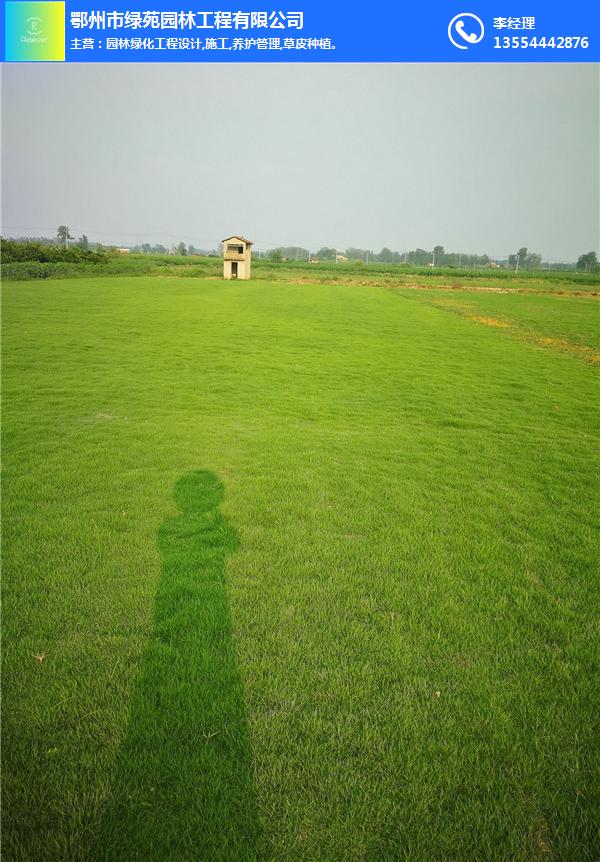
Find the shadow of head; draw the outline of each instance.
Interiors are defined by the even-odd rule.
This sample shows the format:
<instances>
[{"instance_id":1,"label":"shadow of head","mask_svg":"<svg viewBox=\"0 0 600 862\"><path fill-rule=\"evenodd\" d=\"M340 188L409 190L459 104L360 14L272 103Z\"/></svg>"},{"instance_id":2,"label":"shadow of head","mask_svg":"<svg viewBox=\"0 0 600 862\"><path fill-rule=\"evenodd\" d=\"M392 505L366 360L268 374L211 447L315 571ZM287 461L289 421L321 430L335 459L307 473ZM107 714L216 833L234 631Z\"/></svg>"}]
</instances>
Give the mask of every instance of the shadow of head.
<instances>
[{"instance_id":1,"label":"shadow of head","mask_svg":"<svg viewBox=\"0 0 600 862\"><path fill-rule=\"evenodd\" d=\"M215 474L208 471L197 470L188 472L177 481L174 488L174 499L182 512L193 512L198 513L217 508L224 499L224 487Z\"/></svg>"}]
</instances>

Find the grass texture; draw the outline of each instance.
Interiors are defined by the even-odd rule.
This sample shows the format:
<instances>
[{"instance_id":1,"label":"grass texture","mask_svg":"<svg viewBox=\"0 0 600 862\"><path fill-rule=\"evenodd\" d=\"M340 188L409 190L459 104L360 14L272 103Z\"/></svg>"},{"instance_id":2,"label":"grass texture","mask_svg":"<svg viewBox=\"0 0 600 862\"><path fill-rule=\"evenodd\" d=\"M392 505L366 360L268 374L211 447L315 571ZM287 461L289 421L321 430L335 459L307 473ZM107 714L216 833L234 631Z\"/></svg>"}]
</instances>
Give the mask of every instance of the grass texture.
<instances>
[{"instance_id":1,"label":"grass texture","mask_svg":"<svg viewBox=\"0 0 600 862\"><path fill-rule=\"evenodd\" d=\"M465 305L445 308L432 293L370 287L139 277L5 283L3 358L4 414L4 634L3 859L38 862L311 861L593 862L599 858L597 770L598 607L597 544L598 392L596 367L589 357L523 336L521 330L593 348L596 307L589 297L441 294ZM511 326L482 325L484 316Z\"/></svg>"}]
</instances>

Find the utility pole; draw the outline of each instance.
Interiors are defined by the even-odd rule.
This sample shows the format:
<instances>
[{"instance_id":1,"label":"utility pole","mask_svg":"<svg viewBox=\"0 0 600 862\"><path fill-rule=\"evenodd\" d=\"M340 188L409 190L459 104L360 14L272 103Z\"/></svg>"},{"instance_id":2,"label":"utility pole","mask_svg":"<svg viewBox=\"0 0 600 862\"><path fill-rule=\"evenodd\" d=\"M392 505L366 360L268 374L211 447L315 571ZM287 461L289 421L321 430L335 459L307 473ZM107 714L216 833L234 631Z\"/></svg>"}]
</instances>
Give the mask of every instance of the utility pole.
<instances>
[{"instance_id":1,"label":"utility pole","mask_svg":"<svg viewBox=\"0 0 600 862\"><path fill-rule=\"evenodd\" d=\"M518 253L517 252L515 270L515 274L519 273L518 272L520 259L520 254Z\"/></svg>"},{"instance_id":2,"label":"utility pole","mask_svg":"<svg viewBox=\"0 0 600 862\"><path fill-rule=\"evenodd\" d=\"M435 250L433 250L432 255L432 267L435 267Z\"/></svg>"}]
</instances>

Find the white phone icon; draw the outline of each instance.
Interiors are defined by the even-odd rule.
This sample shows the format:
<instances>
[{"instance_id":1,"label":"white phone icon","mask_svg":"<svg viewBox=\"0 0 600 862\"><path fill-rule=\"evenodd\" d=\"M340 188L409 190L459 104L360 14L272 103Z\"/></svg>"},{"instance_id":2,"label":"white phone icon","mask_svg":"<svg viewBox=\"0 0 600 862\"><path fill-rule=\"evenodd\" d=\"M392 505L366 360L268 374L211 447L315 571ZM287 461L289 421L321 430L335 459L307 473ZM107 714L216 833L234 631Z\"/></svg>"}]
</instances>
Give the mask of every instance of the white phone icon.
<instances>
[{"instance_id":1,"label":"white phone icon","mask_svg":"<svg viewBox=\"0 0 600 862\"><path fill-rule=\"evenodd\" d=\"M469 46L476 45L483 39L484 33L484 25L482 19L473 13L465 12L454 16L448 26L448 36L453 45L462 50L467 50ZM465 29L465 24L469 29Z\"/></svg>"},{"instance_id":2,"label":"white phone icon","mask_svg":"<svg viewBox=\"0 0 600 862\"><path fill-rule=\"evenodd\" d=\"M462 20L458 20L455 26L458 33L464 40L472 44L478 41L478 33L467 33L464 28L464 23Z\"/></svg>"}]
</instances>

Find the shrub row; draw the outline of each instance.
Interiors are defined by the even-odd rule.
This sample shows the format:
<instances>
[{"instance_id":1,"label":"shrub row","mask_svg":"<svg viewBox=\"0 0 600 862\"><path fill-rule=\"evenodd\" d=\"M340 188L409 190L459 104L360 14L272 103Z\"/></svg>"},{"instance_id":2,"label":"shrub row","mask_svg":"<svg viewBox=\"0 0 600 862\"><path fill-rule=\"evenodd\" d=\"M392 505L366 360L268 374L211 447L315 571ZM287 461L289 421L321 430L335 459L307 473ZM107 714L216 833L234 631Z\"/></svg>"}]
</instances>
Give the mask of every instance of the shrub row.
<instances>
[{"instance_id":1,"label":"shrub row","mask_svg":"<svg viewBox=\"0 0 600 862\"><path fill-rule=\"evenodd\" d=\"M35 261L43 263L58 262L72 262L76 263L95 262L100 262L106 259L106 253L102 252L83 249L77 246L66 247L49 245L33 242L19 242L0 238L0 245L2 263L12 263L22 261Z\"/></svg>"}]
</instances>

